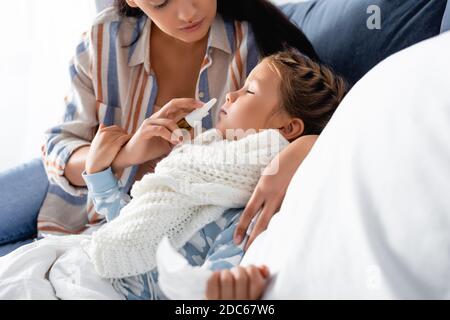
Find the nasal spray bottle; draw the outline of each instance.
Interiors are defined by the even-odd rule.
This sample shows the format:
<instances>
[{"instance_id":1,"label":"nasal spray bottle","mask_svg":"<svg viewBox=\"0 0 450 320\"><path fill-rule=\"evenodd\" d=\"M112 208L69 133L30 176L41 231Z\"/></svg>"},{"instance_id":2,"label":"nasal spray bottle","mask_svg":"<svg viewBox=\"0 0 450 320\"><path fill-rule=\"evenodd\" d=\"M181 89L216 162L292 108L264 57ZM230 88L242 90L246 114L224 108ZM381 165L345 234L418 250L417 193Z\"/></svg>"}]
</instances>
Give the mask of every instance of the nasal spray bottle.
<instances>
[{"instance_id":1,"label":"nasal spray bottle","mask_svg":"<svg viewBox=\"0 0 450 320\"><path fill-rule=\"evenodd\" d=\"M214 98L208 102L202 107L193 111L184 118L177 122L178 127L181 129L192 130L190 129L195 128L195 125L202 122L202 119L206 117L213 106L217 103L217 99Z\"/></svg>"}]
</instances>

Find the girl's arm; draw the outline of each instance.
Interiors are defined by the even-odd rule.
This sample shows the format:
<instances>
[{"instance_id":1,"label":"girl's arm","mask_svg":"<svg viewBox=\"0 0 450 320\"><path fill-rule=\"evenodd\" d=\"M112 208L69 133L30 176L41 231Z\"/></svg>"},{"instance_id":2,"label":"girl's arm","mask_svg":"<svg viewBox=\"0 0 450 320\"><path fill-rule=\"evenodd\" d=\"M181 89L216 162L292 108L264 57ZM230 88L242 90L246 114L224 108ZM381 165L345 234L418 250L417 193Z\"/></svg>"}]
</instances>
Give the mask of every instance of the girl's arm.
<instances>
[{"instance_id":1,"label":"girl's arm","mask_svg":"<svg viewBox=\"0 0 450 320\"><path fill-rule=\"evenodd\" d=\"M111 221L119 215L121 209L130 201L130 197L125 193L120 190L118 181L114 175L110 167L113 161L125 143L129 140L131 136L121 128L117 126L105 127L102 123L97 133L92 142L92 144L86 157L86 170L82 173L82 177L88 186L89 194L93 201L96 211L106 217L106 221Z\"/></svg>"},{"instance_id":2,"label":"girl's arm","mask_svg":"<svg viewBox=\"0 0 450 320\"><path fill-rule=\"evenodd\" d=\"M119 185L119 184L110 167L103 171L91 174L84 172L82 176L88 186L89 194L93 201L96 212L106 217L106 220L109 222L116 218L120 214L120 210L128 204L131 199L126 193L121 191Z\"/></svg>"},{"instance_id":3,"label":"girl's arm","mask_svg":"<svg viewBox=\"0 0 450 320\"><path fill-rule=\"evenodd\" d=\"M291 180L300 165L309 153L318 137L313 135L301 137L294 141L277 156L272 161L266 169L263 175L257 185L254 192L243 213L235 233L234 239L237 244L241 243L253 217L260 212L258 219L246 245L246 250L258 235L266 229L272 217L280 208Z\"/></svg>"}]
</instances>

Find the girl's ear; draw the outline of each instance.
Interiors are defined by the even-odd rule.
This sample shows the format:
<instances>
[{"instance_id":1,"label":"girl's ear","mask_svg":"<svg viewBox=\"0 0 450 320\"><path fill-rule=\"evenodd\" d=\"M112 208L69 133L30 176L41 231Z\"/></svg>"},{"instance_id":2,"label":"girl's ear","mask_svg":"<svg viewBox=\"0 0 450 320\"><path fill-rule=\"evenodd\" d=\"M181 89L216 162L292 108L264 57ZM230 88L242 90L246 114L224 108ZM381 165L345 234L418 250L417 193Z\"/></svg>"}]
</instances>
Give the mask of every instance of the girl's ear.
<instances>
[{"instance_id":1,"label":"girl's ear","mask_svg":"<svg viewBox=\"0 0 450 320\"><path fill-rule=\"evenodd\" d=\"M304 131L304 123L301 119L297 118L290 118L283 127L279 128L281 134L289 141L290 141L294 140L302 135Z\"/></svg>"},{"instance_id":2,"label":"girl's ear","mask_svg":"<svg viewBox=\"0 0 450 320\"><path fill-rule=\"evenodd\" d=\"M137 8L138 6L135 2L134 0L126 0L126 1L128 5L129 6L133 8Z\"/></svg>"}]
</instances>

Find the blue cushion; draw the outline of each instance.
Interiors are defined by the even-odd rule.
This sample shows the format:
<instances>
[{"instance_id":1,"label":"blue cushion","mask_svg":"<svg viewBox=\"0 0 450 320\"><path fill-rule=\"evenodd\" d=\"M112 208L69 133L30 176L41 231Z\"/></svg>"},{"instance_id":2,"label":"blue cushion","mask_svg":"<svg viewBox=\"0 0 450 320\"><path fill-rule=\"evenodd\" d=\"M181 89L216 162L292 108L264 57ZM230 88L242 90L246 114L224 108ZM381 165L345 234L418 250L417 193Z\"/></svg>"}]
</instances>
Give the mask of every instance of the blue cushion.
<instances>
[{"instance_id":1,"label":"blue cushion","mask_svg":"<svg viewBox=\"0 0 450 320\"><path fill-rule=\"evenodd\" d=\"M450 30L450 0L447 4L447 7L442 21L441 32L445 32Z\"/></svg>"},{"instance_id":2,"label":"blue cushion","mask_svg":"<svg viewBox=\"0 0 450 320\"><path fill-rule=\"evenodd\" d=\"M323 0L313 0L302 3L292 3L281 6L284 13L302 29L311 41L321 59L346 78L352 84L357 81L374 66L390 55L423 40L439 34L445 9L447 4L447 0ZM381 13L381 29L370 30L367 26L367 21L372 14L367 12L370 5L378 5Z\"/></svg>"},{"instance_id":3,"label":"blue cushion","mask_svg":"<svg viewBox=\"0 0 450 320\"><path fill-rule=\"evenodd\" d=\"M36 235L37 221L37 215L47 193L49 182L41 159L37 159L0 173L0 245L27 239ZM0 254L7 249L0 249Z\"/></svg>"}]
</instances>

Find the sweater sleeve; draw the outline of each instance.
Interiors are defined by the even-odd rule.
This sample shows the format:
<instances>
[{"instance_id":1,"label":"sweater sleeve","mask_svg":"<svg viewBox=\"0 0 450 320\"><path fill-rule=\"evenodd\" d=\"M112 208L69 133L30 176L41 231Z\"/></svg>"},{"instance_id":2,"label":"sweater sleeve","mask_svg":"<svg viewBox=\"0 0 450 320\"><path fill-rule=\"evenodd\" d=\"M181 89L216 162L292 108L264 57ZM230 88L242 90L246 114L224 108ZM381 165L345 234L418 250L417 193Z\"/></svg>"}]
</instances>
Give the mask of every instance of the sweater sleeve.
<instances>
[{"instance_id":1,"label":"sweater sleeve","mask_svg":"<svg viewBox=\"0 0 450 320\"><path fill-rule=\"evenodd\" d=\"M128 194L120 191L119 184L110 167L104 171L88 175L85 171L82 176L88 186L89 194L93 200L96 211L100 214L105 216L108 222L113 220L120 214L120 210L128 204L131 199Z\"/></svg>"}]
</instances>

